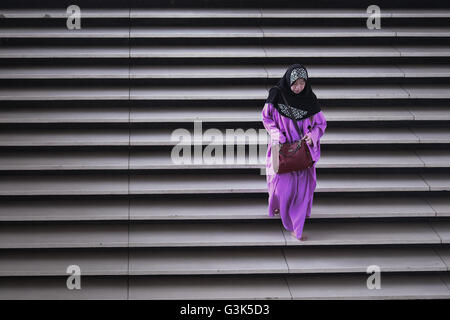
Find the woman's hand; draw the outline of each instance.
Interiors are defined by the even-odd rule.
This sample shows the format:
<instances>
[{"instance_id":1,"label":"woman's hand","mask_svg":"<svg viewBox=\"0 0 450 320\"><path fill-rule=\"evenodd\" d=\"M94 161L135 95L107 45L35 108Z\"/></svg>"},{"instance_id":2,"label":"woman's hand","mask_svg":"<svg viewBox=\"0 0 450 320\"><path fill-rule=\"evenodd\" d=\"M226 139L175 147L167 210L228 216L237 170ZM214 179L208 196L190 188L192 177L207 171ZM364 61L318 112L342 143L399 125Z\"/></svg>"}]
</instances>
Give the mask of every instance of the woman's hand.
<instances>
[{"instance_id":1,"label":"woman's hand","mask_svg":"<svg viewBox=\"0 0 450 320\"><path fill-rule=\"evenodd\" d=\"M309 131L308 134L307 132L303 138L304 140L305 138L306 143L311 146L313 145L313 141L311 137L311 133Z\"/></svg>"}]
</instances>

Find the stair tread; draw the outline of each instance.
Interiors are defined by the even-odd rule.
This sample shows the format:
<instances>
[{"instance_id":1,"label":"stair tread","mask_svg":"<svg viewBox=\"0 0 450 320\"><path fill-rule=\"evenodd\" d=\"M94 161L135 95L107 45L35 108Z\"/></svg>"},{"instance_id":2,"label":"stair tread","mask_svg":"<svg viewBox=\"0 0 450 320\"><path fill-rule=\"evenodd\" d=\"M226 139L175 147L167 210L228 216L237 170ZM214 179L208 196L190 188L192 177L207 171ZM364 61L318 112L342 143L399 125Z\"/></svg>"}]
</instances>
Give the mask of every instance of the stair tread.
<instances>
[{"instance_id":1,"label":"stair tread","mask_svg":"<svg viewBox=\"0 0 450 320\"><path fill-rule=\"evenodd\" d=\"M339 127L341 128L327 128L326 133L321 139L320 144L356 144L360 143L371 144L383 144L388 143L392 144L405 143L448 143L449 139L450 130L444 127L434 128L434 127L419 129L415 127L411 129L403 127L386 127L382 130L375 128ZM180 141L169 139L171 131L162 129L158 130L153 130L142 128L132 130L130 143L133 145L177 145ZM209 144L208 140L203 139L204 144ZM423 140L418 140L420 136ZM416 131L419 136L415 135ZM262 143L265 141L259 141Z\"/></svg>"},{"instance_id":2,"label":"stair tread","mask_svg":"<svg viewBox=\"0 0 450 320\"><path fill-rule=\"evenodd\" d=\"M354 248L344 247L331 248L327 247L316 247L315 246L302 248L292 247L283 248L290 273L321 273L344 272L366 272L369 265L378 265L383 272L438 271L448 271L448 265L443 262L438 254L431 248L427 248L405 247L401 248L391 247L358 247Z\"/></svg>"},{"instance_id":3,"label":"stair tread","mask_svg":"<svg viewBox=\"0 0 450 320\"><path fill-rule=\"evenodd\" d=\"M58 277L0 277L0 299L3 300L93 300L126 300L128 297L128 281L127 277L117 277L119 276L109 277L105 276L101 277L82 277L81 290L68 290L66 283L68 274L64 278Z\"/></svg>"},{"instance_id":4,"label":"stair tread","mask_svg":"<svg viewBox=\"0 0 450 320\"><path fill-rule=\"evenodd\" d=\"M5 151L0 160L0 170L71 170L94 169L120 169L124 170L128 169L128 150L95 150L91 151L77 150L73 151L61 150L25 150L12 152Z\"/></svg>"},{"instance_id":5,"label":"stair tread","mask_svg":"<svg viewBox=\"0 0 450 320\"><path fill-rule=\"evenodd\" d=\"M450 150L415 150L415 152L420 159L425 165L425 167L439 167L448 164L450 164Z\"/></svg>"},{"instance_id":6,"label":"stair tread","mask_svg":"<svg viewBox=\"0 0 450 320\"><path fill-rule=\"evenodd\" d=\"M230 106L223 110L212 110L208 107L194 106L175 106L170 108L154 106L150 109L141 107L133 107L129 110L124 107L78 107L48 107L44 106L34 107L8 107L0 108L0 123L62 123L66 122L75 123L129 123L160 123L193 122L197 120L208 122L261 122L261 106ZM430 105L425 108L421 106L412 106L408 107L400 105L392 106L334 106L326 105L323 110L327 116L327 122L346 121L378 121L435 120L450 120L449 108L441 105Z\"/></svg>"},{"instance_id":7,"label":"stair tread","mask_svg":"<svg viewBox=\"0 0 450 320\"><path fill-rule=\"evenodd\" d=\"M192 122L195 120L199 120L211 122L220 122L231 121L236 122L261 121L261 109L250 106L230 106L223 110L212 110L208 107L194 106L189 108L182 106L176 106L169 108L156 106L150 109L139 107L132 107L130 116L131 122ZM386 121L391 120L435 120L450 119L449 109L447 106L435 105L430 105L425 108L421 106L405 106L401 105L387 106L376 105L374 106L338 106L326 105L323 109L327 116L327 122L340 121L369 121L382 120Z\"/></svg>"},{"instance_id":8,"label":"stair tread","mask_svg":"<svg viewBox=\"0 0 450 320\"><path fill-rule=\"evenodd\" d=\"M85 8L83 11L83 17L90 18L191 18L285 18L289 17L294 18L367 18L367 10L352 8L323 8L317 9L307 8L295 9L297 8L281 9L263 8L259 9L247 8L185 8L181 9L173 8L168 9L164 8L133 8L129 9L121 8L104 8L100 9L90 8ZM445 8L432 8L417 9L398 8L394 9L384 9L380 12L380 16L384 18L395 17L437 18L450 17L450 11ZM38 8L34 9L18 9L4 9L0 10L0 14L7 18L67 18L67 10L50 8L42 9Z\"/></svg>"},{"instance_id":9,"label":"stair tread","mask_svg":"<svg viewBox=\"0 0 450 320\"><path fill-rule=\"evenodd\" d=\"M264 168L266 159L265 154L259 156L235 156L235 164L195 164L193 160L191 164L180 164L172 163L170 151L152 151L132 150L130 156L127 150L100 150L85 151L81 150L70 151L60 150L53 150L29 151L25 150L11 152L5 151L0 159L0 170L58 170L97 169L128 169L128 165L133 169L194 168ZM423 158L427 159L427 163L450 167L450 150L424 150L418 155L412 150L326 150L322 153L320 161L316 164L316 168L320 168L389 167L425 167Z\"/></svg>"},{"instance_id":10,"label":"stair tread","mask_svg":"<svg viewBox=\"0 0 450 320\"><path fill-rule=\"evenodd\" d=\"M308 241L300 241L291 236L289 231L284 230L278 223L270 224L257 221L248 222L219 224L215 222L198 222L187 229L185 222L172 222L168 223L157 222L134 224L130 225L130 245L134 247L156 247L167 246L174 247L197 246L234 246L239 245L256 246L278 245L297 246L332 245L400 244L441 243L440 238L427 223L407 222L323 222L307 225L304 232L308 237ZM182 237L176 237L182 233Z\"/></svg>"},{"instance_id":11,"label":"stair tread","mask_svg":"<svg viewBox=\"0 0 450 320\"><path fill-rule=\"evenodd\" d=\"M116 220L127 220L129 217L129 200L121 198L97 198L93 199L88 198L76 199L58 199L60 198L47 199L43 198L39 199L29 199L18 201L14 199L7 200L3 200L0 209L0 221L84 221L107 220L115 221Z\"/></svg>"},{"instance_id":12,"label":"stair tread","mask_svg":"<svg viewBox=\"0 0 450 320\"><path fill-rule=\"evenodd\" d=\"M0 182L0 195L114 195L121 195L128 194L128 174L102 174L82 173L84 174L66 175L35 175L3 176Z\"/></svg>"},{"instance_id":13,"label":"stair tread","mask_svg":"<svg viewBox=\"0 0 450 320\"><path fill-rule=\"evenodd\" d=\"M93 276L98 275L153 275L230 274L311 273L366 272L367 266L372 265L378 265L385 272L430 272L447 271L449 261L448 250L439 251L440 256L431 248L384 248L378 247L356 248L341 247L333 248L313 247L298 248L290 247L282 249L278 248L231 248L225 247L217 248L212 252L207 248L169 248L148 250L144 249L131 249L129 253L127 249L119 249L112 251L82 249L77 251L60 249L49 251L6 251L0 258L0 276L65 276L67 267L76 263L85 275ZM446 264L441 260L440 255L446 255Z\"/></svg>"},{"instance_id":14,"label":"stair tread","mask_svg":"<svg viewBox=\"0 0 450 320\"><path fill-rule=\"evenodd\" d=\"M104 58L152 57L209 58L241 57L246 58L267 57L271 58L276 57L398 57L402 56L433 57L450 57L450 46L421 46L417 45L389 46L307 46L302 47L290 46L268 46L263 49L259 46L227 46L225 51L223 47L205 46L195 46L188 48L181 46L131 46L130 50L125 46L110 46L101 47L91 46L72 46L68 47L48 46L36 47L32 46L12 47L5 46L0 49L0 58Z\"/></svg>"},{"instance_id":15,"label":"stair tread","mask_svg":"<svg viewBox=\"0 0 450 320\"><path fill-rule=\"evenodd\" d=\"M415 99L419 98L424 99L446 99L450 97L448 94L449 91L445 92L446 85L440 84L406 84L401 86L409 93L409 98L413 98Z\"/></svg>"},{"instance_id":16,"label":"stair tread","mask_svg":"<svg viewBox=\"0 0 450 320\"><path fill-rule=\"evenodd\" d=\"M448 230L448 226L442 228L437 234L429 224L421 222L383 222L379 221L363 222L355 222L336 224L340 222L319 223L307 225L304 230L304 234L308 236L308 240L303 242L296 239L287 230L283 230L286 240L286 245L290 246L307 245L323 245L327 244L342 245L358 243L363 244L395 244L434 243L441 243L440 235ZM338 232L334 228L341 228Z\"/></svg>"},{"instance_id":17,"label":"stair tread","mask_svg":"<svg viewBox=\"0 0 450 320\"><path fill-rule=\"evenodd\" d=\"M450 225L446 223L433 228L426 222L397 221L393 222L370 221L336 222L323 221L308 224L304 231L308 237L308 241L300 241L296 239L276 221L271 222L267 221L218 222L200 221L193 223L171 221L167 222L159 222L153 221L149 223L132 223L128 232L128 223L110 225L68 224L36 225L0 225L1 248L72 248L128 247L188 247L259 246L309 246L342 245L419 244L437 244L449 242Z\"/></svg>"},{"instance_id":18,"label":"stair tread","mask_svg":"<svg viewBox=\"0 0 450 320\"><path fill-rule=\"evenodd\" d=\"M29 174L25 176L19 175L6 175L0 182L0 195L39 195L54 194L58 195L121 194L160 194L223 193L267 193L267 186L263 175L249 174L212 174L208 173L200 174L185 173L155 174L131 174L129 189L128 185L128 176L124 174L90 174L85 173L74 175L49 175ZM348 179L348 173L321 173L318 176L316 192L363 192L398 191L423 191L436 190L447 190L449 186L450 176L446 174L424 174L424 181L419 174L411 173L380 174L376 173L353 174L352 179Z\"/></svg>"},{"instance_id":19,"label":"stair tread","mask_svg":"<svg viewBox=\"0 0 450 320\"><path fill-rule=\"evenodd\" d=\"M174 248L154 251L134 250L130 251L130 273L135 275L152 274L202 274L225 273L317 273L342 272L365 272L368 265L378 264L384 272L401 271L447 271L447 267L433 249L427 248L360 248L331 248L315 247L297 248L289 247L281 250L277 248L242 248L237 250L233 248L219 248L213 251L203 248Z\"/></svg>"},{"instance_id":20,"label":"stair tread","mask_svg":"<svg viewBox=\"0 0 450 320\"><path fill-rule=\"evenodd\" d=\"M154 194L175 193L254 193L267 192L267 186L264 177L252 174L244 174L236 175L230 174L214 175L207 173L203 174L184 174L181 176L178 174L132 174L130 178L130 194L150 193ZM319 173L318 178L316 192L332 192L385 191L428 191L429 187L421 177L417 174L381 174L377 173L365 174L353 174L351 179L348 179L348 174L342 173ZM441 175L441 179L445 181L450 180L449 175Z\"/></svg>"},{"instance_id":21,"label":"stair tread","mask_svg":"<svg viewBox=\"0 0 450 320\"><path fill-rule=\"evenodd\" d=\"M22 106L24 107L5 107L0 109L0 123L84 123L90 123L94 122L103 123L129 123L130 110L126 107L120 107L108 106L107 108L103 107L97 107L93 106L89 107L84 107L80 106L74 107L67 106L49 107L45 106L33 107Z\"/></svg>"},{"instance_id":22,"label":"stair tread","mask_svg":"<svg viewBox=\"0 0 450 320\"><path fill-rule=\"evenodd\" d=\"M65 24L61 27L18 27L0 28L0 38L121 38L125 39L129 38L129 31L127 27L117 27L113 26L105 27L94 27L90 26L72 30L67 28Z\"/></svg>"},{"instance_id":23,"label":"stair tread","mask_svg":"<svg viewBox=\"0 0 450 320\"><path fill-rule=\"evenodd\" d=\"M0 230L1 248L74 248L78 247L85 248L118 247L128 247L128 228L127 224L64 224L60 223L58 224L43 224L35 225L31 224L25 225L4 225L0 226Z\"/></svg>"},{"instance_id":24,"label":"stair tread","mask_svg":"<svg viewBox=\"0 0 450 320\"><path fill-rule=\"evenodd\" d=\"M51 100L129 100L129 91L127 87L123 86L112 86L108 87L96 86L73 86L69 88L65 87L47 87L19 88L15 87L11 88L0 88L0 101L10 100L14 101L27 100L44 100L42 101Z\"/></svg>"},{"instance_id":25,"label":"stair tread","mask_svg":"<svg viewBox=\"0 0 450 320\"><path fill-rule=\"evenodd\" d=\"M367 284L368 274L348 275L333 275L325 276L309 275L288 277L287 281L293 297L293 299L436 299L443 298L448 299L450 296L450 291L442 280L439 275L427 274L391 274L383 274L380 289L368 289Z\"/></svg>"},{"instance_id":26,"label":"stair tread","mask_svg":"<svg viewBox=\"0 0 450 320\"><path fill-rule=\"evenodd\" d=\"M248 85L236 87L230 86L226 88L220 87L205 86L201 87L196 86L160 87L155 86L149 87L132 87L130 91L131 100L149 100L167 100L169 97L173 100L183 100L187 99L191 100L200 99L228 100L237 99L266 99L268 91L260 86L252 86ZM405 99L409 98L408 93L399 85L316 85L315 90L316 94L319 99L386 99L390 98L401 99ZM430 96L431 94L425 90L423 90L431 87L418 85L408 88L417 96L425 95ZM447 86L442 85L437 88L432 86L434 95L438 95L442 97L448 96L450 91ZM0 90L0 98L2 98L2 93Z\"/></svg>"},{"instance_id":27,"label":"stair tread","mask_svg":"<svg viewBox=\"0 0 450 320\"><path fill-rule=\"evenodd\" d=\"M208 86L210 87L173 87L169 88L165 87L137 87L131 88L131 99L152 99L156 100L167 99L169 95L173 100L188 99L224 99L228 100L233 99L265 99L267 96L267 90L257 86L245 86L223 88ZM391 86L381 85L359 85L350 87L343 85L316 85L317 97L323 99L380 98L408 98L408 94L399 86L395 85ZM440 92L445 95L445 85L433 91L435 94ZM420 85L410 90L421 90Z\"/></svg>"},{"instance_id":28,"label":"stair tread","mask_svg":"<svg viewBox=\"0 0 450 320\"><path fill-rule=\"evenodd\" d=\"M4 9L0 10L0 15L3 15L4 18L19 19L27 18L67 18L68 14L66 9L54 8L32 8L28 9L18 8L14 8L12 9ZM103 8L99 9L95 8L83 8L82 13L83 18L128 18L130 9L126 8Z\"/></svg>"},{"instance_id":29,"label":"stair tread","mask_svg":"<svg viewBox=\"0 0 450 320\"><path fill-rule=\"evenodd\" d=\"M183 140L171 136L173 131L168 129L133 128L130 136L127 128L98 128L92 129L74 128L68 129L49 128L45 129L30 129L0 130L0 146L94 146L98 145L113 146L165 146L184 145L189 146L195 142L210 145L212 140L202 136L193 138L193 130L186 129L191 135L191 139ZM450 143L450 129L443 127L410 128L406 127L387 127L381 130L377 128L339 127L341 128L329 128L320 141L321 145L333 144L337 145L348 144L403 144L420 143L424 144L433 143ZM230 134L235 138L234 145L251 144L267 145L270 139L265 130L260 128L253 131L238 131L238 127ZM248 140L243 141L236 139L246 133L250 134L253 132L257 135L250 135ZM222 137L227 137L225 132Z\"/></svg>"},{"instance_id":30,"label":"stair tread","mask_svg":"<svg viewBox=\"0 0 450 320\"><path fill-rule=\"evenodd\" d=\"M331 28L325 26L303 27L287 26L289 27L271 26L264 26L260 27L246 26L233 27L227 26L196 26L192 27L152 26L131 26L130 28L113 26L105 27L95 27L91 26L78 29L70 30L65 27L9 27L0 29L0 38L114 38L199 38L233 38L237 37L250 38L311 37L399 37L403 36L434 37L446 37L450 36L450 28L441 27L430 27L428 26L419 28L410 26L404 27L386 27L379 29L369 29L365 26L357 27L352 26L348 27L335 27Z\"/></svg>"},{"instance_id":31,"label":"stair tread","mask_svg":"<svg viewBox=\"0 0 450 320\"><path fill-rule=\"evenodd\" d=\"M433 228L438 234L441 239L442 243L450 243L450 221L433 221L430 223Z\"/></svg>"},{"instance_id":32,"label":"stair tread","mask_svg":"<svg viewBox=\"0 0 450 320\"><path fill-rule=\"evenodd\" d=\"M108 145L125 146L129 145L129 133L128 128L50 128L40 129L30 129L4 130L0 131L0 146L42 146L87 145Z\"/></svg>"},{"instance_id":33,"label":"stair tread","mask_svg":"<svg viewBox=\"0 0 450 320\"><path fill-rule=\"evenodd\" d=\"M428 197L427 200L430 205L435 211L437 216L450 216L450 199L443 197L445 198L439 197Z\"/></svg>"},{"instance_id":34,"label":"stair tread","mask_svg":"<svg viewBox=\"0 0 450 320\"><path fill-rule=\"evenodd\" d=\"M367 274L332 275L251 275L212 275L207 277L195 275L181 277L177 276L134 276L129 279L129 299L151 299L155 300L188 299L200 300L221 299L280 299L284 300L299 299L437 299L446 299L450 297L448 289L444 282L448 277L444 276L442 281L439 275L429 274L384 274L381 289L377 290L368 290L366 284ZM41 278L37 277L17 278L1 278L0 298L12 300L17 299L127 299L128 277L97 277L86 277L83 283L83 290L67 290L66 286L61 286L61 278Z\"/></svg>"},{"instance_id":35,"label":"stair tread","mask_svg":"<svg viewBox=\"0 0 450 320\"><path fill-rule=\"evenodd\" d=\"M128 200L119 198L115 199L78 199L74 200L66 199L27 199L19 202L13 199L9 200L3 200L0 209L0 221L64 221L68 220L79 221L112 220L181 220L185 219L192 220L273 219L268 215L267 198L235 198L232 202L228 198L216 197L214 198L188 199L179 199L175 202L170 199L131 199L128 210ZM347 199L336 196L321 197L316 194L311 213L311 219L332 218L398 217L407 217L445 215L450 215L450 199L443 197L435 197L427 199L420 197L409 198L404 196L387 197L381 196L359 196L353 199L350 204Z\"/></svg>"},{"instance_id":36,"label":"stair tread","mask_svg":"<svg viewBox=\"0 0 450 320\"><path fill-rule=\"evenodd\" d=\"M34 46L12 47L6 46L0 49L0 58L27 58L31 59L36 58L129 58L130 55L128 46L113 46L109 45L110 46L42 46L38 47Z\"/></svg>"},{"instance_id":37,"label":"stair tread","mask_svg":"<svg viewBox=\"0 0 450 320\"><path fill-rule=\"evenodd\" d=\"M448 289L438 275L423 274L384 274L380 290L367 290L367 274L333 275L309 275L259 276L246 277L242 276L216 276L202 277L198 276L170 277L156 277L152 276L132 277L130 281L130 299L187 299L185 298L206 300L213 299L343 299L413 299L448 298L450 294Z\"/></svg>"},{"instance_id":38,"label":"stair tread","mask_svg":"<svg viewBox=\"0 0 450 320\"><path fill-rule=\"evenodd\" d=\"M430 187L430 191L450 191L450 177L448 174L435 172L426 172L421 174L423 178L427 184Z\"/></svg>"},{"instance_id":39,"label":"stair tread","mask_svg":"<svg viewBox=\"0 0 450 320\"><path fill-rule=\"evenodd\" d=\"M128 249L115 249L111 251L83 249L79 250L56 249L51 251L39 250L11 250L3 252L0 258L0 276L67 276L66 270L68 266L73 265L79 266L83 275L100 275L104 276L113 275L128 275Z\"/></svg>"},{"instance_id":40,"label":"stair tread","mask_svg":"<svg viewBox=\"0 0 450 320\"><path fill-rule=\"evenodd\" d=\"M324 150L319 161L316 165L316 168L353 168L360 167L364 168L371 167L425 167L424 163L413 150L390 150L386 151L380 150ZM172 162L171 151L156 151L132 150L130 157L130 169L156 169L181 168L265 168L266 155L238 156L234 156L235 162L232 164L221 163L215 164L204 163L196 164L191 157L191 163L181 164ZM450 152L443 150L429 150L429 162L434 160L437 165L450 167ZM12 159L9 161L13 167L18 162ZM0 158L0 169L3 161ZM436 154L436 159L433 155Z\"/></svg>"},{"instance_id":41,"label":"stair tread","mask_svg":"<svg viewBox=\"0 0 450 320\"><path fill-rule=\"evenodd\" d=\"M411 106L407 108L409 109L409 110L413 115L415 120L450 120L450 115L448 107L442 106L432 106L425 108L424 108L420 106Z\"/></svg>"},{"instance_id":42,"label":"stair tread","mask_svg":"<svg viewBox=\"0 0 450 320\"><path fill-rule=\"evenodd\" d=\"M279 65L265 65L261 66L243 65L206 65L183 66L161 65L156 66L150 65L133 65L129 67L124 65L112 65L90 66L86 65L66 66L55 65L49 66L28 65L24 66L7 66L0 70L0 79L41 79L54 78L58 79L97 78L128 79L128 77L140 79L176 79L231 78L280 78L287 67ZM308 70L309 76L315 78L348 78L361 77L365 78L378 77L386 78L393 77L450 77L450 66L445 64L437 65L376 65L347 65L309 65ZM215 72L211 73L212 68Z\"/></svg>"},{"instance_id":43,"label":"stair tread","mask_svg":"<svg viewBox=\"0 0 450 320\"><path fill-rule=\"evenodd\" d=\"M450 248L448 247L441 246L436 248L436 251L439 256L448 268L448 271L450 271ZM450 282L449 283L450 285Z\"/></svg>"}]
</instances>

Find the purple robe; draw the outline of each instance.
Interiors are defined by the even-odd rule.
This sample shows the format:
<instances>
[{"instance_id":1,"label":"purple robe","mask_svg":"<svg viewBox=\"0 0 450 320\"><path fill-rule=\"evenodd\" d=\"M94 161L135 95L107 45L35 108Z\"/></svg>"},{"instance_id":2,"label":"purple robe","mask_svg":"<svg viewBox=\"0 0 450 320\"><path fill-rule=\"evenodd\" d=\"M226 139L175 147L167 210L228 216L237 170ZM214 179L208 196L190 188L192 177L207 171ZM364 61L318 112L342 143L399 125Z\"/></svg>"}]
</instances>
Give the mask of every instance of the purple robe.
<instances>
[{"instance_id":1,"label":"purple robe","mask_svg":"<svg viewBox=\"0 0 450 320\"><path fill-rule=\"evenodd\" d=\"M298 239L302 234L305 218L310 216L313 200L314 191L316 186L316 164L320 157L320 139L324 133L327 125L325 117L322 111L312 116L313 121L308 118L297 121L299 129L302 130L301 137L297 132L293 120L283 116L276 109L272 103L265 103L262 113L262 120L264 125L270 136L266 159L266 176L269 196L268 201L268 210L269 216L274 217L274 209L278 209L284 228L290 231L294 231ZM303 170L278 174L273 171L271 152L271 146L272 142L280 143L291 142L298 140L309 131L307 126L311 126L311 137L314 145L307 145L311 153L312 160L315 161L313 167Z\"/></svg>"}]
</instances>

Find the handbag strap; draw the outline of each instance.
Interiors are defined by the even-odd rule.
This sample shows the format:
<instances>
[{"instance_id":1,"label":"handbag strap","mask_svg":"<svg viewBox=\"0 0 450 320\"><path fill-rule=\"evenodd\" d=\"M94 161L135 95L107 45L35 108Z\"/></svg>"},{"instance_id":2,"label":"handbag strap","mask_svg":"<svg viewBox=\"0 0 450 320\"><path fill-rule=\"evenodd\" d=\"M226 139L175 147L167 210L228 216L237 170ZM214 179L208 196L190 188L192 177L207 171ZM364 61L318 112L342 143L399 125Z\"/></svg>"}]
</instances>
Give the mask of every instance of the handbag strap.
<instances>
[{"instance_id":1,"label":"handbag strap","mask_svg":"<svg viewBox=\"0 0 450 320\"><path fill-rule=\"evenodd\" d=\"M278 88L281 95L286 105L288 111L293 120L294 124L295 127L299 136L300 136L302 140L303 138L300 132L301 132L298 126L297 121L291 112L290 107L287 101L287 100L284 95L281 88L278 86L274 86Z\"/></svg>"}]
</instances>

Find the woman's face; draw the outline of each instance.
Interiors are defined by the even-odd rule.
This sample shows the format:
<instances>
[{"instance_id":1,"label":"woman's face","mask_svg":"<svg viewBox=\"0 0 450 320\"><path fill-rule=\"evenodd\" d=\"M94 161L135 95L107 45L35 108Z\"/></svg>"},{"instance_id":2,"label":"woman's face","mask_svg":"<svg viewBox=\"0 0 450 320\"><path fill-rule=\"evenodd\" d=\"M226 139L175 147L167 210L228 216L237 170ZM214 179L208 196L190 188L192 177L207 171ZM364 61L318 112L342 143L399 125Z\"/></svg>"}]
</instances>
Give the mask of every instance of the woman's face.
<instances>
[{"instance_id":1,"label":"woman's face","mask_svg":"<svg viewBox=\"0 0 450 320\"><path fill-rule=\"evenodd\" d=\"M291 86L291 90L296 94L300 93L304 88L306 83L305 84L305 80L302 78L298 78Z\"/></svg>"}]
</instances>

